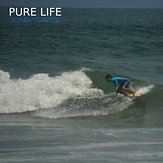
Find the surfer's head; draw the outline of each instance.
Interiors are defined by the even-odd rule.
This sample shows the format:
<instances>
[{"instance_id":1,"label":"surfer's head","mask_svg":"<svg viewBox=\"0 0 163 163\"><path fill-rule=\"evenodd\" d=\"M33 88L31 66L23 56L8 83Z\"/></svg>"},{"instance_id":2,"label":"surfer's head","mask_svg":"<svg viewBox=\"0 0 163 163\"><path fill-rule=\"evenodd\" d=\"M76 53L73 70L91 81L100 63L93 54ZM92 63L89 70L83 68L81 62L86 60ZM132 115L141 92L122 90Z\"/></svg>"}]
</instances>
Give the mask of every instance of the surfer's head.
<instances>
[{"instance_id":1,"label":"surfer's head","mask_svg":"<svg viewBox=\"0 0 163 163\"><path fill-rule=\"evenodd\" d=\"M112 75L108 73L107 73L105 77L105 78L108 82L112 77Z\"/></svg>"}]
</instances>

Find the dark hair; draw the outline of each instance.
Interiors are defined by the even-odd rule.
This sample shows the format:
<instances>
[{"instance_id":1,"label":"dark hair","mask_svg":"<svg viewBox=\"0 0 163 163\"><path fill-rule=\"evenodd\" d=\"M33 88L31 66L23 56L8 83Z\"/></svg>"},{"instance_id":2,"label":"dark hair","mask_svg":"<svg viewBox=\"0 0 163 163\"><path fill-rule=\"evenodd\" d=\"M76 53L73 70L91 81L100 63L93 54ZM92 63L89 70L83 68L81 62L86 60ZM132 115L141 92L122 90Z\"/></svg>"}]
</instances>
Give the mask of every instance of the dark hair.
<instances>
[{"instance_id":1,"label":"dark hair","mask_svg":"<svg viewBox=\"0 0 163 163\"><path fill-rule=\"evenodd\" d=\"M112 75L108 73L107 75L106 73L105 79L112 78Z\"/></svg>"}]
</instances>

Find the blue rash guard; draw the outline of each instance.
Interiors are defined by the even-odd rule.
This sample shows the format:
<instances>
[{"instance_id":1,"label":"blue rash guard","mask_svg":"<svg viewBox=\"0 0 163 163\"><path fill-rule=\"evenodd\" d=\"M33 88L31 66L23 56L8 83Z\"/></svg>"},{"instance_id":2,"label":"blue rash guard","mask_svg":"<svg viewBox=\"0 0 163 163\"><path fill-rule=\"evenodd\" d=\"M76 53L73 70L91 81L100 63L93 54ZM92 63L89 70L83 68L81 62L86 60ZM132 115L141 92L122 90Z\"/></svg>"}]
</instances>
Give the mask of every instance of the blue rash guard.
<instances>
[{"instance_id":1,"label":"blue rash guard","mask_svg":"<svg viewBox=\"0 0 163 163\"><path fill-rule=\"evenodd\" d=\"M109 80L112 81L113 84L115 85L116 89L120 86L121 87L125 86L127 89L130 83L129 79L125 78L115 77L113 77Z\"/></svg>"}]
</instances>

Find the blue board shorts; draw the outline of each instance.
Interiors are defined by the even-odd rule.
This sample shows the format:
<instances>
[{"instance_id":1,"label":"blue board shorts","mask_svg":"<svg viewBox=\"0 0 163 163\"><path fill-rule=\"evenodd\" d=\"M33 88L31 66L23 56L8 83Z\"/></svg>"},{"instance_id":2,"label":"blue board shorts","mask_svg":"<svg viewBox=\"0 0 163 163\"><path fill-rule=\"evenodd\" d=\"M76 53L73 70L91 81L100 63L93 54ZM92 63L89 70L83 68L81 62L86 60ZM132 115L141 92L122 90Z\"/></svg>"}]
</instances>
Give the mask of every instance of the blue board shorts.
<instances>
[{"instance_id":1,"label":"blue board shorts","mask_svg":"<svg viewBox=\"0 0 163 163\"><path fill-rule=\"evenodd\" d=\"M128 79L126 80L120 84L120 88L122 88L124 85L126 89L127 87L128 89L130 82L130 80Z\"/></svg>"}]
</instances>

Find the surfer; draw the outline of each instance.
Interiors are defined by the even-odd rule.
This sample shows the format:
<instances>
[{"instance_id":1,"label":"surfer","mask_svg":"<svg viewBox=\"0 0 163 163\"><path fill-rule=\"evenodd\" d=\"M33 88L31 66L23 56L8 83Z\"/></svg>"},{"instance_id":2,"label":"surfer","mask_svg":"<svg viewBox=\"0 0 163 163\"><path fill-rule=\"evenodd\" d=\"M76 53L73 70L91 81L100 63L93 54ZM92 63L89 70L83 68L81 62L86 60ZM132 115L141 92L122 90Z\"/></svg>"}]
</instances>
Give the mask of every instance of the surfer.
<instances>
[{"instance_id":1,"label":"surfer","mask_svg":"<svg viewBox=\"0 0 163 163\"><path fill-rule=\"evenodd\" d=\"M132 91L129 89L128 89L130 82L131 81L127 78L118 77L114 77L110 74L108 73L105 77L105 78L107 81L111 81L115 86L116 90L116 93L126 94L124 95L128 96L128 93L126 92L129 92L133 94L133 96L136 96L136 93Z\"/></svg>"}]
</instances>

